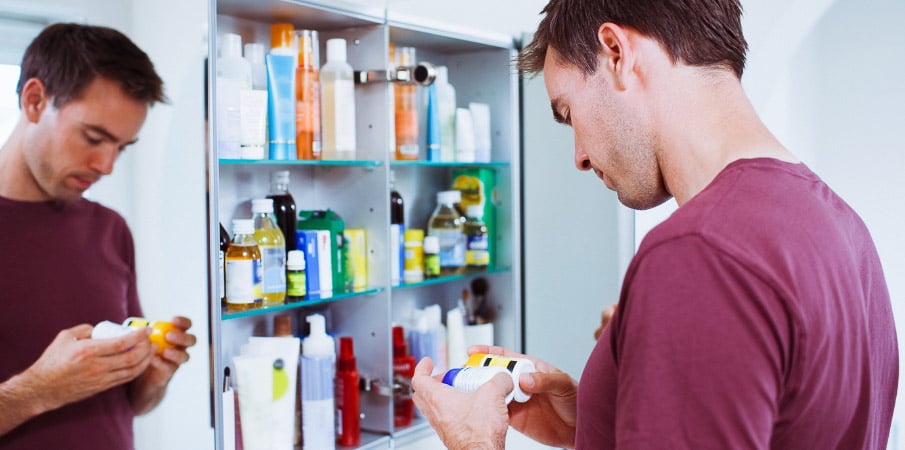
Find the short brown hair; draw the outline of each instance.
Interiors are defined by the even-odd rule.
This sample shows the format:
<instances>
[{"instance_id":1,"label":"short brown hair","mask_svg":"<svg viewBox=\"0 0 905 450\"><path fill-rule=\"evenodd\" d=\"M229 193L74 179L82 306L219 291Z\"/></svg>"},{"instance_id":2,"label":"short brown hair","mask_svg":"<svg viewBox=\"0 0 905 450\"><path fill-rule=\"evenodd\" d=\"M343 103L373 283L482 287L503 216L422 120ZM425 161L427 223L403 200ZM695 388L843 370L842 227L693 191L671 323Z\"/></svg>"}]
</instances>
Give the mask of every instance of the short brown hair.
<instances>
[{"instance_id":1,"label":"short brown hair","mask_svg":"<svg viewBox=\"0 0 905 450\"><path fill-rule=\"evenodd\" d=\"M17 87L17 94L21 97L23 87L29 79L36 78L42 81L49 96L53 98L54 107L59 108L79 97L87 86L98 76L117 82L129 97L151 105L158 102L166 102L162 82L148 56L127 37L118 31L111 28L70 23L52 24L44 29L27 48L22 61L20 78Z\"/></svg>"},{"instance_id":2,"label":"short brown hair","mask_svg":"<svg viewBox=\"0 0 905 450\"><path fill-rule=\"evenodd\" d=\"M747 45L741 29L742 8L739 0L550 0L540 14L545 14L532 41L522 50L517 62L519 70L525 73L537 73L543 70L547 48L552 47L569 63L590 75L596 71L598 50L597 31L601 25L608 22L632 28L658 41L674 61L694 66L718 67L732 70L740 80L744 69Z\"/></svg>"}]
</instances>

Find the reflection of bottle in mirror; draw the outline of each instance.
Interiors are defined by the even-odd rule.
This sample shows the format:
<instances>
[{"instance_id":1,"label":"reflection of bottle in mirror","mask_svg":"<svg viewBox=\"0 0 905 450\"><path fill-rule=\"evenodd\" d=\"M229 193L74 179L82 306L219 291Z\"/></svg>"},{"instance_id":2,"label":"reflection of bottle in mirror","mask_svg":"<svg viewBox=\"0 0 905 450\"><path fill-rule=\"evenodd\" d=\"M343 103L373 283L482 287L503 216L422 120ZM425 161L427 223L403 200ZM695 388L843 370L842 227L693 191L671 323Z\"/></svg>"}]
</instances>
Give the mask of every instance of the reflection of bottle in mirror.
<instances>
[{"instance_id":1,"label":"reflection of bottle in mirror","mask_svg":"<svg viewBox=\"0 0 905 450\"><path fill-rule=\"evenodd\" d=\"M466 263L468 270L486 271L489 263L488 238L488 231L486 225L482 220L484 212L482 205L467 205L466 212L467 221L465 222L463 230L466 237Z\"/></svg>"},{"instance_id":2,"label":"reflection of bottle in mirror","mask_svg":"<svg viewBox=\"0 0 905 450\"><path fill-rule=\"evenodd\" d=\"M296 205L292 196L288 191L289 185L289 170L271 172L271 183L270 194L266 197L273 200L274 216L279 227L283 233L287 252L296 249L296 226L297 222Z\"/></svg>"},{"instance_id":3,"label":"reflection of bottle in mirror","mask_svg":"<svg viewBox=\"0 0 905 450\"><path fill-rule=\"evenodd\" d=\"M404 328L400 326L394 326L392 330L393 336L393 364L394 384L397 377L410 385L411 379L414 373L415 363L414 357L408 354ZM412 399L408 395L402 396L396 394L394 401L394 427L401 427L410 425L413 419L414 407Z\"/></svg>"},{"instance_id":4,"label":"reflection of bottle in mirror","mask_svg":"<svg viewBox=\"0 0 905 450\"><path fill-rule=\"evenodd\" d=\"M452 275L460 273L465 267L465 237L463 230L464 219L455 208L455 204L461 201L461 192L456 190L438 192L437 197L438 204L429 221L428 230L428 235L437 237L439 242L439 257L442 275Z\"/></svg>"},{"instance_id":5,"label":"reflection of bottle in mirror","mask_svg":"<svg viewBox=\"0 0 905 450\"><path fill-rule=\"evenodd\" d=\"M327 62L320 70L322 122L323 132L322 136L323 142L322 159L329 160L348 160L355 159L356 143L355 103L353 77L353 69L347 61L347 51L345 39L336 38L327 40Z\"/></svg>"}]
</instances>

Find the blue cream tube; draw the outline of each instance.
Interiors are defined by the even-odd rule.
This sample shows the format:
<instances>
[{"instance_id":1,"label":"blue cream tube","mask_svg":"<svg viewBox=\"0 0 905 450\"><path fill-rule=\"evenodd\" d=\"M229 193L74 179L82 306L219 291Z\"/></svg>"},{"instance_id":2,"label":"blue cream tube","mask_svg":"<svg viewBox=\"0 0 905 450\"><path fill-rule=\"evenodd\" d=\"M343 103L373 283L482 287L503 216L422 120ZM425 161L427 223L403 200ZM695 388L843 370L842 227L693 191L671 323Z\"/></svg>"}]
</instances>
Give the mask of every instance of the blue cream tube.
<instances>
[{"instance_id":1,"label":"blue cream tube","mask_svg":"<svg viewBox=\"0 0 905 450\"><path fill-rule=\"evenodd\" d=\"M295 122L296 118L295 65L295 58L291 56L267 54L265 58L267 77L269 136L269 160L297 160Z\"/></svg>"},{"instance_id":2,"label":"blue cream tube","mask_svg":"<svg viewBox=\"0 0 905 450\"><path fill-rule=\"evenodd\" d=\"M426 144L428 159L429 161L438 162L442 160L441 156L440 129L440 119L438 109L437 85L432 83L428 88L427 112L426 117Z\"/></svg>"}]
</instances>

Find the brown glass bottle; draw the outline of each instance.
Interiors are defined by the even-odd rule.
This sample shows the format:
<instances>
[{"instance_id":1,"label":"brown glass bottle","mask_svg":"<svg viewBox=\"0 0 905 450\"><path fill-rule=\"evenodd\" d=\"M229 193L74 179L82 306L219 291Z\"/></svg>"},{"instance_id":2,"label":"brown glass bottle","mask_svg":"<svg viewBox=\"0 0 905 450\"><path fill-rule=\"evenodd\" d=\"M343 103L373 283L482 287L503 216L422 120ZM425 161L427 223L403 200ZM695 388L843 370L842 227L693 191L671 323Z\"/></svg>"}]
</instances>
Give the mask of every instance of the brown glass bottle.
<instances>
[{"instance_id":1,"label":"brown glass bottle","mask_svg":"<svg viewBox=\"0 0 905 450\"><path fill-rule=\"evenodd\" d=\"M296 249L296 234L297 218L296 205L292 195L288 192L289 182L289 171L276 171L271 173L271 188L270 193L267 198L273 199L274 215L278 226L283 233L285 242L286 252Z\"/></svg>"}]
</instances>

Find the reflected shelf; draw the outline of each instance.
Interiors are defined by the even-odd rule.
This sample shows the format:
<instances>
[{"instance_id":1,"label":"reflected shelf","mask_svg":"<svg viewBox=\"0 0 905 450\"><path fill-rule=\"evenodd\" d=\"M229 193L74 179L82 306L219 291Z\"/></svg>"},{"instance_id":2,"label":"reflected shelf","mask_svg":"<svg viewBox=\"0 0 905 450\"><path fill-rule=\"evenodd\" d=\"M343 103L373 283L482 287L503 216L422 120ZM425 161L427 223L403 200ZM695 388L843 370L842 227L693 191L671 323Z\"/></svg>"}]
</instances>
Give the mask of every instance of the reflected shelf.
<instances>
[{"instance_id":1,"label":"reflected shelf","mask_svg":"<svg viewBox=\"0 0 905 450\"><path fill-rule=\"evenodd\" d=\"M237 159L219 159L219 165L246 166L311 166L332 167L336 166L357 167L373 168L380 167L384 162L380 160L259 160Z\"/></svg>"},{"instance_id":2,"label":"reflected shelf","mask_svg":"<svg viewBox=\"0 0 905 450\"><path fill-rule=\"evenodd\" d=\"M389 162L391 167L437 167L460 168L497 168L504 169L510 167L510 162L476 162L472 163L460 162L438 162L423 160L406 161L398 160L394 160Z\"/></svg>"},{"instance_id":3,"label":"reflected shelf","mask_svg":"<svg viewBox=\"0 0 905 450\"><path fill-rule=\"evenodd\" d=\"M491 275L511 272L511 268L507 267L494 267L484 271L479 271L467 272L460 274L426 279L423 281L415 283L403 283L398 286L394 286L393 289L400 289L413 288L447 283L469 279L485 275Z\"/></svg>"},{"instance_id":4,"label":"reflected shelf","mask_svg":"<svg viewBox=\"0 0 905 450\"><path fill-rule=\"evenodd\" d=\"M377 287L351 292L336 293L328 298L306 298L298 302L286 303L280 305L264 307L256 309L234 312L229 312L224 305L221 310L221 320L228 320L261 315L295 309L299 309L332 303L344 300L377 294L384 291L384 287Z\"/></svg>"}]
</instances>

